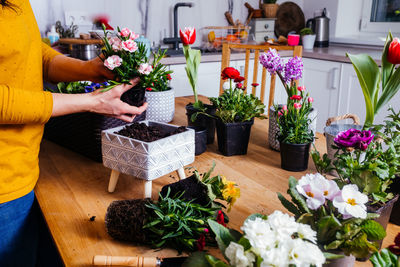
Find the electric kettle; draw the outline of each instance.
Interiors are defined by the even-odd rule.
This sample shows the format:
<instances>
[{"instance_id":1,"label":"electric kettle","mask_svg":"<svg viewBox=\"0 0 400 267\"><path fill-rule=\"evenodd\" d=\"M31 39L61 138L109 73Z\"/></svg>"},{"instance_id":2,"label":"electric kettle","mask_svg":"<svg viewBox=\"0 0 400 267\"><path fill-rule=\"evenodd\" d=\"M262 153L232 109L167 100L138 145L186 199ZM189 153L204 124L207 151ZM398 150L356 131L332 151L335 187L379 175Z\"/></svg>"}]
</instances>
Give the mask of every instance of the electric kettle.
<instances>
[{"instance_id":1,"label":"electric kettle","mask_svg":"<svg viewBox=\"0 0 400 267\"><path fill-rule=\"evenodd\" d=\"M316 38L314 46L317 47L328 47L329 45L329 20L330 20L326 15L326 8L324 8L321 16L318 16L311 19L307 20L306 25L306 27L311 28L316 35Z\"/></svg>"}]
</instances>

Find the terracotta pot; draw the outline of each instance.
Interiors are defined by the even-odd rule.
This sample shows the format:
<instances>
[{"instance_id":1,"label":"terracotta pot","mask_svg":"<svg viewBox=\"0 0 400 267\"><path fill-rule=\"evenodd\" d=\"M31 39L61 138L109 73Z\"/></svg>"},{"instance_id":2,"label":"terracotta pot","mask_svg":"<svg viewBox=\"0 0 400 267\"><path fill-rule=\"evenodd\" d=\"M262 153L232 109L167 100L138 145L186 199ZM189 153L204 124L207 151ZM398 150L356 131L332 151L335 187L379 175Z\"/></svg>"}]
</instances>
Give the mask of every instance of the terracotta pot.
<instances>
[{"instance_id":1,"label":"terracotta pot","mask_svg":"<svg viewBox=\"0 0 400 267\"><path fill-rule=\"evenodd\" d=\"M276 15L279 5L275 3L276 4L262 4L262 8L264 16L267 18L276 18Z\"/></svg>"}]
</instances>

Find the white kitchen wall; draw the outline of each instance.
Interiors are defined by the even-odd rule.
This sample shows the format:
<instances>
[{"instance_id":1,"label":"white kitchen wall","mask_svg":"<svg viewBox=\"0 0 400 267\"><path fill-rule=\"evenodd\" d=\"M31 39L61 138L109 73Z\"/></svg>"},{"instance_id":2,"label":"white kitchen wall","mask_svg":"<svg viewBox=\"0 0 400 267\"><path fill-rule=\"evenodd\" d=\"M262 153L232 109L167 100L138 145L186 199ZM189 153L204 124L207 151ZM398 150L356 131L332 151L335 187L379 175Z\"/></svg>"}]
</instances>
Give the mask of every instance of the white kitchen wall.
<instances>
[{"instance_id":1,"label":"white kitchen wall","mask_svg":"<svg viewBox=\"0 0 400 267\"><path fill-rule=\"evenodd\" d=\"M143 9L148 1L148 20L147 37L158 45L165 36L169 37L173 35L173 6L179 2L192 2L196 4L191 8L183 7L179 8L179 14L178 27L190 26L194 26L199 29L205 26L223 26L227 24L224 14L228 9L228 0L112 0L30 0L33 9L40 29L43 35L47 32L55 21L60 20L65 24L64 15L64 11L83 11L90 15L105 14L109 15L111 25L116 26L125 26L131 28L135 31L141 33L142 16L139 10L141 4ZM243 3L249 2L254 8L258 7L259 0L233 0L233 18L244 22L249 12ZM294 0L302 9L305 0ZM279 0L278 3L282 3L286 1ZM199 39L196 45L201 44Z\"/></svg>"}]
</instances>

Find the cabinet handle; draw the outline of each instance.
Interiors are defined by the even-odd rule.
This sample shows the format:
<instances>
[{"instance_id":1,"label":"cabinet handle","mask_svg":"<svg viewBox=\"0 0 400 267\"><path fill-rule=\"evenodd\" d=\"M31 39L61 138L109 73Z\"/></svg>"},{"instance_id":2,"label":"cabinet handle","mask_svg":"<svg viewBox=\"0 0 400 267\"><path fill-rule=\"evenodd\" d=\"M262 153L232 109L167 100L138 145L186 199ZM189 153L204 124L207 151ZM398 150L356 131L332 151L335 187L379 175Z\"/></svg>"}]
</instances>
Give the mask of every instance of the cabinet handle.
<instances>
[{"instance_id":1,"label":"cabinet handle","mask_svg":"<svg viewBox=\"0 0 400 267\"><path fill-rule=\"evenodd\" d=\"M270 28L269 27L269 24L265 24L264 27L266 29Z\"/></svg>"},{"instance_id":2,"label":"cabinet handle","mask_svg":"<svg viewBox=\"0 0 400 267\"><path fill-rule=\"evenodd\" d=\"M334 90L337 89L338 89L337 78L337 73L339 70L339 68L333 68L331 72L331 84L330 88Z\"/></svg>"}]
</instances>

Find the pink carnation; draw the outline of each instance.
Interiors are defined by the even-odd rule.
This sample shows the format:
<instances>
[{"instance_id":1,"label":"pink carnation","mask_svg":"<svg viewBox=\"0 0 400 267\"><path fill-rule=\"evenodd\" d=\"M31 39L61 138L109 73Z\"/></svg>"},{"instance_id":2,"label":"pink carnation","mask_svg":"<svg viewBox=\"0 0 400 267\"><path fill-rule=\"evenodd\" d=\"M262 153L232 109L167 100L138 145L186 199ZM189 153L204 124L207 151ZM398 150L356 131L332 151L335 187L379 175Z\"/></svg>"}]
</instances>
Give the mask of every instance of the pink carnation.
<instances>
[{"instance_id":1,"label":"pink carnation","mask_svg":"<svg viewBox=\"0 0 400 267\"><path fill-rule=\"evenodd\" d=\"M313 103L314 101L315 100L311 97L308 97L308 101L309 103Z\"/></svg>"},{"instance_id":2,"label":"pink carnation","mask_svg":"<svg viewBox=\"0 0 400 267\"><path fill-rule=\"evenodd\" d=\"M130 35L130 39L132 40L136 40L135 39L139 38L139 34L135 34L135 32L131 31Z\"/></svg>"},{"instance_id":3,"label":"pink carnation","mask_svg":"<svg viewBox=\"0 0 400 267\"><path fill-rule=\"evenodd\" d=\"M122 60L119 56L115 55L108 57L104 62L104 64L108 69L113 70L115 68L120 66L122 62Z\"/></svg>"},{"instance_id":4,"label":"pink carnation","mask_svg":"<svg viewBox=\"0 0 400 267\"><path fill-rule=\"evenodd\" d=\"M295 103L293 104L295 109L298 110L303 106L299 103Z\"/></svg>"},{"instance_id":5,"label":"pink carnation","mask_svg":"<svg viewBox=\"0 0 400 267\"><path fill-rule=\"evenodd\" d=\"M305 86L299 86L297 87L298 91L305 91Z\"/></svg>"},{"instance_id":6,"label":"pink carnation","mask_svg":"<svg viewBox=\"0 0 400 267\"><path fill-rule=\"evenodd\" d=\"M127 37L131 34L131 30L127 28L123 28L118 34L123 37Z\"/></svg>"},{"instance_id":7,"label":"pink carnation","mask_svg":"<svg viewBox=\"0 0 400 267\"><path fill-rule=\"evenodd\" d=\"M139 73L146 75L150 74L151 73L153 69L152 66L147 63L142 63L139 67L138 72L139 70Z\"/></svg>"},{"instance_id":8,"label":"pink carnation","mask_svg":"<svg viewBox=\"0 0 400 267\"><path fill-rule=\"evenodd\" d=\"M109 39L109 42L112 47L112 48L114 51L118 51L121 50L122 46L121 48L121 40L117 37L113 37Z\"/></svg>"},{"instance_id":9,"label":"pink carnation","mask_svg":"<svg viewBox=\"0 0 400 267\"><path fill-rule=\"evenodd\" d=\"M132 40L126 40L128 41L124 41L121 43L122 49L123 49L127 51L133 53L131 52L135 52L138 48L136 42Z\"/></svg>"}]
</instances>

